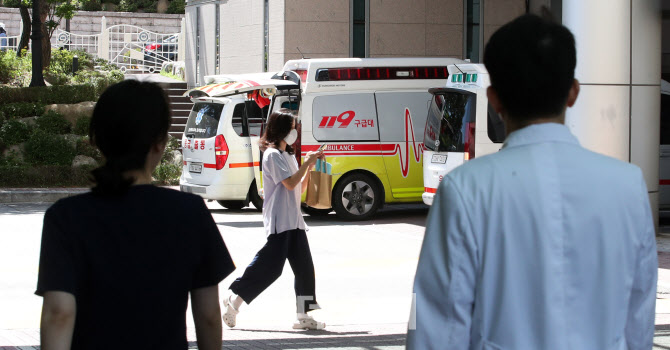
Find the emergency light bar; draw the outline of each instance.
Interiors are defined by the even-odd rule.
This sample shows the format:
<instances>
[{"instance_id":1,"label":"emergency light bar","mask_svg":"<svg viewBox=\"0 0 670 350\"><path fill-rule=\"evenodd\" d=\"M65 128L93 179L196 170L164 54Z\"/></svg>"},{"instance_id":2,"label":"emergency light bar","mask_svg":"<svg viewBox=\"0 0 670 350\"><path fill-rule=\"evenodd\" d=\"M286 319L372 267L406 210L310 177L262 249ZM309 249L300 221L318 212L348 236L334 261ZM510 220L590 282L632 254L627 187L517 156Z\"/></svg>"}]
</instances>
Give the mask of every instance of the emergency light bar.
<instances>
[{"instance_id":1,"label":"emergency light bar","mask_svg":"<svg viewBox=\"0 0 670 350\"><path fill-rule=\"evenodd\" d=\"M458 73L460 74L452 74L451 81L452 82L477 82L477 74L475 73L471 74L465 73L462 74Z\"/></svg>"},{"instance_id":2,"label":"emergency light bar","mask_svg":"<svg viewBox=\"0 0 670 350\"><path fill-rule=\"evenodd\" d=\"M316 73L316 81L339 81L384 80L401 80L424 79L448 79L449 73L447 67L371 67L367 68L334 68L318 69Z\"/></svg>"}]
</instances>

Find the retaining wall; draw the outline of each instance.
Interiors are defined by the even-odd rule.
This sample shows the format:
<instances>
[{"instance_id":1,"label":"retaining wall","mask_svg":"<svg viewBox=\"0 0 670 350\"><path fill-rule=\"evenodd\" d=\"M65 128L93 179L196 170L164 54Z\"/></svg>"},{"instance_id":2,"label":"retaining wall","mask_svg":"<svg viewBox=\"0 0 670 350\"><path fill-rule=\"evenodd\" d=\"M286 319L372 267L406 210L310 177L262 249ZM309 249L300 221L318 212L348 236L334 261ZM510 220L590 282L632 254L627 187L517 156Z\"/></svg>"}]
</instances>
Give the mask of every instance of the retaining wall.
<instances>
[{"instance_id":1,"label":"retaining wall","mask_svg":"<svg viewBox=\"0 0 670 350\"><path fill-rule=\"evenodd\" d=\"M101 29L101 18L105 15L108 27L119 24L129 24L138 26L150 31L158 33L178 33L181 29L181 19L185 16L181 14L134 13L118 12L93 11L78 11L74 17L70 22L70 31L75 34L86 35L95 34L99 34ZM20 35L21 21L20 13L18 8L10 8L0 7L0 22L4 23L9 36L13 36ZM65 30L65 19L58 28Z\"/></svg>"}]
</instances>

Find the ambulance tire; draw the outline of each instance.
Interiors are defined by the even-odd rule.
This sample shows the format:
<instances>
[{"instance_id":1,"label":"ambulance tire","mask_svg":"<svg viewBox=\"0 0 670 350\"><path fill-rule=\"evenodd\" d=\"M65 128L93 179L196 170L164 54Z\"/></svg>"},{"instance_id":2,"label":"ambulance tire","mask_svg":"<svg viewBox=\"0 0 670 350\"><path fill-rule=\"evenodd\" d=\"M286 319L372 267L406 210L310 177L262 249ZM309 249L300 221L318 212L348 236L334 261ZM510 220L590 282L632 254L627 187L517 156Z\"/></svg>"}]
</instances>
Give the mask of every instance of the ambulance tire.
<instances>
[{"instance_id":1,"label":"ambulance tire","mask_svg":"<svg viewBox=\"0 0 670 350\"><path fill-rule=\"evenodd\" d=\"M338 217L346 220L355 221L368 220L374 215L381 205L382 199L382 192L376 180L370 176L362 173L354 173L345 176L337 182L332 195L332 205Z\"/></svg>"},{"instance_id":2,"label":"ambulance tire","mask_svg":"<svg viewBox=\"0 0 670 350\"><path fill-rule=\"evenodd\" d=\"M217 200L218 203L223 207L230 210L240 210L249 204L248 203L247 201L239 200Z\"/></svg>"},{"instance_id":3,"label":"ambulance tire","mask_svg":"<svg viewBox=\"0 0 670 350\"><path fill-rule=\"evenodd\" d=\"M251 185L249 191L248 197L250 201L256 209L258 211L262 211L263 201L263 197L262 199L258 193L258 192L255 180L253 180Z\"/></svg>"},{"instance_id":4,"label":"ambulance tire","mask_svg":"<svg viewBox=\"0 0 670 350\"><path fill-rule=\"evenodd\" d=\"M304 213L309 215L313 217L320 217L325 216L332 212L333 208L325 209L320 209L309 207L310 206L303 205L301 208Z\"/></svg>"}]
</instances>

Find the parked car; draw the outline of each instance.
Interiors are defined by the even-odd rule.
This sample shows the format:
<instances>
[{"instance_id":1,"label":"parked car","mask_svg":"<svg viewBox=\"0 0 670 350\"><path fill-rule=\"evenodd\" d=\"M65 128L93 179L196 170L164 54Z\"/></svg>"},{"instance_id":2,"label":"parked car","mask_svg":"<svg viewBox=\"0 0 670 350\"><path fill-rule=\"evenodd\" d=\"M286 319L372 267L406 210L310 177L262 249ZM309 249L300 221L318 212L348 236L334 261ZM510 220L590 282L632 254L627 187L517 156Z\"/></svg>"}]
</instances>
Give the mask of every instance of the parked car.
<instances>
[{"instance_id":1,"label":"parked car","mask_svg":"<svg viewBox=\"0 0 670 350\"><path fill-rule=\"evenodd\" d=\"M178 35L172 35L153 43L149 43L143 48L145 65L154 65L158 66L167 61L173 61L177 59L178 47Z\"/></svg>"}]
</instances>

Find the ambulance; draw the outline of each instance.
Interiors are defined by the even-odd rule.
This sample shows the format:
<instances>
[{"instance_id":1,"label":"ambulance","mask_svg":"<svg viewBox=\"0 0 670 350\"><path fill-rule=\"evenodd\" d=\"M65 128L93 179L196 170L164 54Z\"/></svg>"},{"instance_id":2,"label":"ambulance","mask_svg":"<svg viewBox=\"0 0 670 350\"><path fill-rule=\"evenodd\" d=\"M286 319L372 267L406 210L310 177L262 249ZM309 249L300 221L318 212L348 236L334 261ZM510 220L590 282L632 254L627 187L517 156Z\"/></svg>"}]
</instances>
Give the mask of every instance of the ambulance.
<instances>
[{"instance_id":1,"label":"ambulance","mask_svg":"<svg viewBox=\"0 0 670 350\"><path fill-rule=\"evenodd\" d=\"M486 90L490 83L488 72L483 64L469 64L453 64L448 67L450 78L445 87L428 89L432 96L424 129L423 174L424 192L422 196L424 203L431 205L440 182L447 173L475 157L497 152L501 147L505 137L504 126L500 117L488 102Z\"/></svg>"},{"instance_id":2,"label":"ambulance","mask_svg":"<svg viewBox=\"0 0 670 350\"><path fill-rule=\"evenodd\" d=\"M448 65L465 62L458 59L443 58L343 58L339 59L301 59L288 61L283 68L284 72L294 72L299 79L299 87L278 88L270 108L271 112L288 104L297 111L301 130L296 149L303 158L307 152L317 150L322 144L326 144L325 153L328 162L332 164L332 206L338 217L349 220L364 220L372 217L384 204L397 203L421 202L423 190L423 128L426 124L431 95L427 90L432 87L446 85L449 76ZM304 211L312 215L326 214L331 211L305 207ZM299 89L294 93L290 93L290 89Z\"/></svg>"},{"instance_id":3,"label":"ambulance","mask_svg":"<svg viewBox=\"0 0 670 350\"><path fill-rule=\"evenodd\" d=\"M293 81L275 80L276 73L260 73L258 74L222 75L204 77L207 85L187 91L184 95L190 97L194 104L189 116L182 139L183 166L180 184L180 191L197 194L206 199L217 200L219 204L228 209L238 210L252 203L259 211L262 207L262 198L255 181L254 166L258 167L259 161L252 149L256 149L268 111L271 96L278 87L297 86Z\"/></svg>"}]
</instances>

